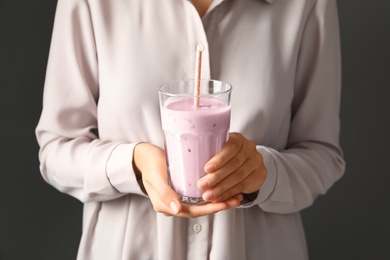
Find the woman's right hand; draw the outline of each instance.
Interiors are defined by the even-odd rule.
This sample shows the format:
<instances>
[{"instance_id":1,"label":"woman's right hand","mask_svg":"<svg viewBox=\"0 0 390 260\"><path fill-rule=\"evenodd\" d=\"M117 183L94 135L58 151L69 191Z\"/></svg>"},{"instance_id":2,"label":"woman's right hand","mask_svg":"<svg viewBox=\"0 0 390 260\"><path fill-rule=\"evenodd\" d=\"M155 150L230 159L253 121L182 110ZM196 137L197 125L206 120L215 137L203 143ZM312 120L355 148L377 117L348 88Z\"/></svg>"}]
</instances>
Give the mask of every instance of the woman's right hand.
<instances>
[{"instance_id":1,"label":"woman's right hand","mask_svg":"<svg viewBox=\"0 0 390 260\"><path fill-rule=\"evenodd\" d=\"M193 206L181 203L175 191L170 188L168 181L168 175L166 165L166 160L165 151L159 147L149 143L138 143L134 149L133 160L136 172L141 175L143 185L151 201L155 211L168 216L178 216L190 218L198 217L211 214L239 206L242 199L242 195L238 195L222 202L210 203L199 206Z\"/></svg>"}]
</instances>

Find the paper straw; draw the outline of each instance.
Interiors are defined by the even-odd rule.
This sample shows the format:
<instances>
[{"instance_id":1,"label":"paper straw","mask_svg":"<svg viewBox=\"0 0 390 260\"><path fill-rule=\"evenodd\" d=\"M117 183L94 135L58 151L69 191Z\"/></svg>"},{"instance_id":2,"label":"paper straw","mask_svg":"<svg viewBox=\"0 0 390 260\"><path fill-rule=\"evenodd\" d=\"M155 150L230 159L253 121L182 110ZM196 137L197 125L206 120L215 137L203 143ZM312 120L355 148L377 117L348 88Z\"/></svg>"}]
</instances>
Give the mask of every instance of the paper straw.
<instances>
[{"instance_id":1,"label":"paper straw","mask_svg":"<svg viewBox=\"0 0 390 260\"><path fill-rule=\"evenodd\" d=\"M202 44L198 44L197 46L196 53L196 67L195 78L194 97L194 105L195 107L199 107L200 91L201 70L202 56L202 52L204 48Z\"/></svg>"}]
</instances>

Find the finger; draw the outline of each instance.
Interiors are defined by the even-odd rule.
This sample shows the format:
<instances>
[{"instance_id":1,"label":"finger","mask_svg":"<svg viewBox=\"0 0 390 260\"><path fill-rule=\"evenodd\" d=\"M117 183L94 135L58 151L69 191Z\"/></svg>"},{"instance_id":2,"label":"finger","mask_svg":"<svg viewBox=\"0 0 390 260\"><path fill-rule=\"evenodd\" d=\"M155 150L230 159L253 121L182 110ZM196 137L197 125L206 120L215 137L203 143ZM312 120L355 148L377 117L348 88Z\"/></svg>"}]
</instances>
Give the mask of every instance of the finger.
<instances>
[{"instance_id":1,"label":"finger","mask_svg":"<svg viewBox=\"0 0 390 260\"><path fill-rule=\"evenodd\" d=\"M231 133L227 142L225 143L220 152L210 159L206 164L204 168L205 172L207 173L211 173L222 167L224 165L239 153L242 147L242 143L241 139L242 135L235 133Z\"/></svg>"},{"instance_id":2,"label":"finger","mask_svg":"<svg viewBox=\"0 0 390 260\"><path fill-rule=\"evenodd\" d=\"M220 181L202 194L202 198L206 201L222 201L230 197L218 198L227 191L238 185L238 184L242 182L256 169L256 165L253 165L253 163L249 163L244 165L237 170L232 174L229 175L225 178ZM241 192L239 190L238 192L231 194L232 197L234 195ZM213 175L215 174L211 174L209 175ZM210 176L213 177L215 176Z\"/></svg>"},{"instance_id":3,"label":"finger","mask_svg":"<svg viewBox=\"0 0 390 260\"><path fill-rule=\"evenodd\" d=\"M183 217L190 218L194 218L207 215L213 214L221 211L240 206L240 200L236 198L231 198L223 202L214 203L210 203L203 205L194 206L183 204L183 206L182 211L177 215Z\"/></svg>"},{"instance_id":4,"label":"finger","mask_svg":"<svg viewBox=\"0 0 390 260\"><path fill-rule=\"evenodd\" d=\"M216 202L223 201L239 193L240 194L245 193L249 194L258 191L261 187L263 183L265 178L259 177L259 175L254 172L253 173L249 175L246 179L234 186L230 189L227 190L223 193L218 196L214 201Z\"/></svg>"},{"instance_id":5,"label":"finger","mask_svg":"<svg viewBox=\"0 0 390 260\"><path fill-rule=\"evenodd\" d=\"M237 139L243 139L243 141L233 141L224 146L220 153L213 157L205 166L205 170L208 174L202 178L198 182L198 189L205 190L215 185L228 176L234 172L246 162L251 153L254 148L248 145L256 146L252 142L248 142L241 134L232 133L230 140ZM230 161L226 161L229 157Z\"/></svg>"},{"instance_id":6,"label":"finger","mask_svg":"<svg viewBox=\"0 0 390 260\"><path fill-rule=\"evenodd\" d=\"M220 192L219 190L215 192L215 195L223 193L223 189L228 189L235 185L239 182L246 178L249 174L262 164L262 160L261 156L255 149L255 147L251 147L253 145L249 141L248 144L243 146L242 150L237 156L233 158L226 164L215 172L207 174L198 181L198 185L199 189L204 190L212 188L216 186L220 186ZM250 148L246 149L246 146ZM221 187L221 181L223 184Z\"/></svg>"},{"instance_id":7,"label":"finger","mask_svg":"<svg viewBox=\"0 0 390 260\"><path fill-rule=\"evenodd\" d=\"M219 169L214 172L207 174L198 181L198 188L202 190L205 190L218 184L222 181L224 180L234 173L235 176L237 172L248 160L248 155L246 154L241 154L243 155L238 155L232 159ZM245 176L241 178L239 179L242 180Z\"/></svg>"},{"instance_id":8,"label":"finger","mask_svg":"<svg viewBox=\"0 0 390 260\"><path fill-rule=\"evenodd\" d=\"M233 196L232 197L236 199L241 202L244 198L243 194L241 193L239 193Z\"/></svg>"},{"instance_id":9,"label":"finger","mask_svg":"<svg viewBox=\"0 0 390 260\"><path fill-rule=\"evenodd\" d=\"M150 197L153 207L156 212L162 213L166 215L175 215L179 214L182 210L182 205L176 193L171 189L163 193L152 193Z\"/></svg>"},{"instance_id":10,"label":"finger","mask_svg":"<svg viewBox=\"0 0 390 260\"><path fill-rule=\"evenodd\" d=\"M182 205L179 200L178 195L172 189L168 184L168 179L167 174L155 173L148 174L148 178L145 178L144 183L145 188L147 191L153 205L155 211L161 213L177 215L182 209Z\"/></svg>"},{"instance_id":11,"label":"finger","mask_svg":"<svg viewBox=\"0 0 390 260\"><path fill-rule=\"evenodd\" d=\"M259 189L264 181L266 176L266 170L263 166L261 154L255 153L249 157L247 161L237 170L203 193L202 197L206 201L222 201L233 196L238 193L249 193ZM214 174L208 174L213 176Z\"/></svg>"}]
</instances>

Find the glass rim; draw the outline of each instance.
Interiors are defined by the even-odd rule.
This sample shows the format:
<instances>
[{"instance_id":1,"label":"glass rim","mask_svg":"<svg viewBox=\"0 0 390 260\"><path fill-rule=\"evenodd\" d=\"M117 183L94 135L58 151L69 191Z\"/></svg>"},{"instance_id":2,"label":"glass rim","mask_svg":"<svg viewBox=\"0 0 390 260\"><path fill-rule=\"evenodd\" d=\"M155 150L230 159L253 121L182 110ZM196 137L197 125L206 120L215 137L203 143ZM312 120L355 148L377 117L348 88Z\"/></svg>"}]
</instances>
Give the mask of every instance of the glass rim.
<instances>
[{"instance_id":1,"label":"glass rim","mask_svg":"<svg viewBox=\"0 0 390 260\"><path fill-rule=\"evenodd\" d=\"M175 84L181 82L194 82L197 80L193 79L183 79L179 80L175 80L167 82L166 82L160 86L158 90L160 94L163 94L167 96L174 97L192 97L196 96L194 94L186 93L176 93L178 94L170 93L168 92L163 90L164 87L170 84ZM224 81L213 79L201 79L200 82L217 82L222 83L222 84L227 86L227 89L222 91L217 92L208 94L202 93L198 96L205 96L222 95L231 92L233 88L232 85Z\"/></svg>"}]
</instances>

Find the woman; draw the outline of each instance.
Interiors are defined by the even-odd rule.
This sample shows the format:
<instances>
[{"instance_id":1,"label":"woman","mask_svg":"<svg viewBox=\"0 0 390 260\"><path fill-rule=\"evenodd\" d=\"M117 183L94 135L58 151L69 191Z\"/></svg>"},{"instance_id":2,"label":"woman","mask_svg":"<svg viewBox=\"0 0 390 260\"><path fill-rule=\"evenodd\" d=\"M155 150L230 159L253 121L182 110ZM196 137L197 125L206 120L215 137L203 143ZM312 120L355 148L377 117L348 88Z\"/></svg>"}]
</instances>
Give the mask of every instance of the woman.
<instances>
[{"instance_id":1,"label":"woman","mask_svg":"<svg viewBox=\"0 0 390 260\"><path fill-rule=\"evenodd\" d=\"M40 148L40 168L44 179L59 190L84 202L83 231L77 259L308 259L307 249L299 211L311 205L317 196L326 192L344 173L344 163L339 141L340 65L339 35L336 1L221 0L207 1L168 0L164 1L140 0L92 1L88 0L59 0L57 8L46 78L42 114L36 132ZM233 84L231 134L223 149L205 165L206 176L197 182L208 204L199 207L181 204L173 190L168 186L157 92L159 86L168 81L195 77L195 49L198 44L203 44L202 77L222 80Z\"/></svg>"}]
</instances>

